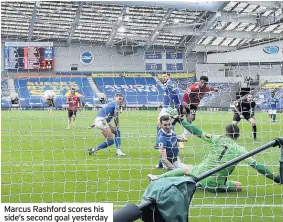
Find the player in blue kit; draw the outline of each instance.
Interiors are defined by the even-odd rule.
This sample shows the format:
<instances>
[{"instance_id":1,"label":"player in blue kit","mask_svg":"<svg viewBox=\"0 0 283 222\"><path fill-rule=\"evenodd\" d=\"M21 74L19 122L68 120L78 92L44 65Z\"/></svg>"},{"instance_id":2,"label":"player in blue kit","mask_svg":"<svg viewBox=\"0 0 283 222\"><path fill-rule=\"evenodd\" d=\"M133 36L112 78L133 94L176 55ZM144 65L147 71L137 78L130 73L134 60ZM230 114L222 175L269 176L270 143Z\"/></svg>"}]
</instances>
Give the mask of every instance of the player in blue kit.
<instances>
[{"instance_id":1,"label":"player in blue kit","mask_svg":"<svg viewBox=\"0 0 283 222\"><path fill-rule=\"evenodd\" d=\"M163 107L159 115L159 118L164 115L169 107L179 109L181 104L182 98L180 97L179 88L178 88L176 83L172 80L171 81L170 73L163 73L162 76L162 80L161 80L164 85L164 92ZM172 124L175 125L176 122Z\"/></svg>"},{"instance_id":2,"label":"player in blue kit","mask_svg":"<svg viewBox=\"0 0 283 222\"><path fill-rule=\"evenodd\" d=\"M161 116L163 116L167 115L167 112L169 108L174 108L178 110L180 110L181 103L182 99L178 88L176 83L172 80L171 79L170 73L164 73L162 74L162 78L161 80L164 85L164 92L163 107L159 114L158 118L157 127L157 135L160 129L160 122L159 120ZM160 160L156 168L163 168L163 166ZM158 134L157 136L155 148L158 148L157 140L158 138ZM176 121L175 121L172 123L173 127L176 123Z\"/></svg>"},{"instance_id":3,"label":"player in blue kit","mask_svg":"<svg viewBox=\"0 0 283 222\"><path fill-rule=\"evenodd\" d=\"M275 91L272 91L271 94L270 99L269 97L266 103L268 104L269 108L269 116L271 119L273 124L275 123L276 119L277 106L279 105L279 101L276 97L275 99Z\"/></svg>"},{"instance_id":4,"label":"player in blue kit","mask_svg":"<svg viewBox=\"0 0 283 222\"><path fill-rule=\"evenodd\" d=\"M178 139L174 131L174 128L171 123L170 118L169 116L161 116L159 120L160 122L160 128L161 128L158 133L158 135L157 142L161 157L161 163L165 169L171 170L180 168L185 170L188 166L182 163L179 158L178 155L179 151L178 146Z\"/></svg>"},{"instance_id":5,"label":"player in blue kit","mask_svg":"<svg viewBox=\"0 0 283 222\"><path fill-rule=\"evenodd\" d=\"M94 127L98 128L106 139L106 141L100 144L94 148L89 148L88 151L89 155L91 155L97 151L103 149L108 148L106 147L113 145L115 142L116 148L116 155L119 156L127 156L121 150L121 137L120 139L121 134L119 128L119 115L118 115L121 109L121 105L123 104L123 95L119 94L116 94L113 102L108 103L106 106L100 109L94 122L89 128L93 128ZM115 127L113 127L110 123L113 118L114 118ZM115 137L112 137L114 133Z\"/></svg>"}]
</instances>

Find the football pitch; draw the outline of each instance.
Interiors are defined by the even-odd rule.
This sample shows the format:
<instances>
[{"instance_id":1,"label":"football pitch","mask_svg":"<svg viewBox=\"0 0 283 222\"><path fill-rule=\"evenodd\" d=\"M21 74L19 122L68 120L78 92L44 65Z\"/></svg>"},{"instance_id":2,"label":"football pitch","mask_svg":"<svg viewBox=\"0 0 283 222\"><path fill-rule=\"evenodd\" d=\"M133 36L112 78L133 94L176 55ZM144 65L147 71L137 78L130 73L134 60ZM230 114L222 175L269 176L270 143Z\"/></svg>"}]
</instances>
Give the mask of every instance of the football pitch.
<instances>
[{"instance_id":1,"label":"football pitch","mask_svg":"<svg viewBox=\"0 0 283 222\"><path fill-rule=\"evenodd\" d=\"M7 203L98 202L109 202L114 203L114 209L120 208L128 203L139 204L143 193L149 184L146 175L150 173L161 174L162 170L153 169L158 162L159 154L154 148L158 111L124 111L120 116L120 126L122 142L122 151L128 155L124 157L115 157L115 146L100 151L89 157L86 150L104 141L100 132L96 129L86 129L94 121L95 111L86 111L78 112L75 125L75 129L67 130L67 111L53 111L52 115L44 111L2 111L1 124L2 135L1 150L1 196L2 202ZM197 190L190 206L190 221L283 221L283 186L278 185L258 173L242 161L232 174L231 179L240 181L243 185L243 191L239 193L222 193L214 194L203 191ZM241 132L239 144L244 145L249 151L279 136L283 136L283 115L278 113L276 125L271 124L267 113L256 113L258 135L259 141L254 144L252 138L251 125L244 120L239 125ZM233 112L208 112L200 111L194 124L209 133L222 134L225 124L232 122ZM183 162L191 165L200 163L208 151L209 145L190 135L184 149L180 150L180 156ZM278 174L280 150L275 147L255 156L257 160ZM183 132L181 126L177 125L176 130L179 133Z\"/></svg>"}]
</instances>

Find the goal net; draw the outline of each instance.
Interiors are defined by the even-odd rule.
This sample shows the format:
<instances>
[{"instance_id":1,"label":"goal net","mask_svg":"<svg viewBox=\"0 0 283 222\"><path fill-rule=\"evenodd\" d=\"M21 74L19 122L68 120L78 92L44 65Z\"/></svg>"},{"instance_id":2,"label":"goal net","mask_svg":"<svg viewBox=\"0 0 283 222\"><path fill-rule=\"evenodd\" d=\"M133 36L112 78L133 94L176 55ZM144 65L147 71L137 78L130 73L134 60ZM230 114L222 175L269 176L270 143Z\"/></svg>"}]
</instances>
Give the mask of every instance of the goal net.
<instances>
[{"instance_id":1,"label":"goal net","mask_svg":"<svg viewBox=\"0 0 283 222\"><path fill-rule=\"evenodd\" d=\"M179 3L142 3L126 2L122 5L118 2L42 2L1 2L1 51L2 55L1 84L1 137L1 199L2 203L110 202L116 210L128 203L139 204L143 193L149 184L147 174L161 175L166 170L156 169L161 154L156 148L156 126L159 114L164 104L164 88L162 73L171 73L171 79L182 96L186 89L205 75L209 78L208 87L218 88L218 92L207 93L201 100L193 124L207 133L223 135L226 124L233 122L235 102L251 93L256 104L255 113L257 132L257 141L253 140L253 128L250 122L243 119L238 123L241 133L238 143L249 151L283 135L282 112L283 107L282 52L282 7L279 2L251 3L232 2L204 3L183 6ZM242 161L228 179L241 182L244 191L236 193L210 193L204 190L197 190L190 206L190 221L280 221L282 217L283 188L258 173ZM94 123L100 109L113 102L116 94L122 94L124 99L123 110L119 115L119 126L121 142L120 151L127 156L118 156L115 144L88 156L88 148L95 148L106 141L99 127L88 129ZM182 162L189 165L198 165L207 155L212 146L189 134L183 149L179 148L179 155ZM272 148L255 156L256 160L278 174L280 149ZM67 129L73 116L68 110L67 98L72 94L73 89L83 105L78 111L73 125ZM51 113L49 106L41 99L46 90L52 90L56 95ZM276 116L274 111L269 115L270 106L267 102L273 91L278 102ZM175 129L177 135L183 135L184 129L177 123Z\"/></svg>"}]
</instances>

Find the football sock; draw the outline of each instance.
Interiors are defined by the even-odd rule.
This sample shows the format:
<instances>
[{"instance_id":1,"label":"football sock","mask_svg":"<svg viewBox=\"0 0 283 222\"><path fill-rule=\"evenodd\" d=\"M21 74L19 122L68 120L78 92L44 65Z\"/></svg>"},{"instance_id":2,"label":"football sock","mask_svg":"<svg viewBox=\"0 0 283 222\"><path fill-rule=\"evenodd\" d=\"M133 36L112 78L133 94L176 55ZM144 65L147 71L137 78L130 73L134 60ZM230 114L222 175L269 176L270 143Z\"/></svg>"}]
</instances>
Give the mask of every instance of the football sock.
<instances>
[{"instance_id":1,"label":"football sock","mask_svg":"<svg viewBox=\"0 0 283 222\"><path fill-rule=\"evenodd\" d=\"M119 129L118 129L112 133L115 135L114 141L115 141L116 148L119 149L121 148L121 136L120 138L121 134L121 133Z\"/></svg>"},{"instance_id":2,"label":"football sock","mask_svg":"<svg viewBox=\"0 0 283 222\"><path fill-rule=\"evenodd\" d=\"M272 122L275 123L276 119L276 114L273 114L272 118Z\"/></svg>"},{"instance_id":3,"label":"football sock","mask_svg":"<svg viewBox=\"0 0 283 222\"><path fill-rule=\"evenodd\" d=\"M107 141L100 144L95 148L98 149L104 149L108 147L109 146L110 146L114 144L114 140L107 140Z\"/></svg>"},{"instance_id":4,"label":"football sock","mask_svg":"<svg viewBox=\"0 0 283 222\"><path fill-rule=\"evenodd\" d=\"M254 126L252 126L253 136L254 140L255 139L257 138L256 133L257 135L257 130L256 125Z\"/></svg>"},{"instance_id":5,"label":"football sock","mask_svg":"<svg viewBox=\"0 0 283 222\"><path fill-rule=\"evenodd\" d=\"M163 168L163 166L161 158L160 158L158 163L158 167L161 168Z\"/></svg>"}]
</instances>

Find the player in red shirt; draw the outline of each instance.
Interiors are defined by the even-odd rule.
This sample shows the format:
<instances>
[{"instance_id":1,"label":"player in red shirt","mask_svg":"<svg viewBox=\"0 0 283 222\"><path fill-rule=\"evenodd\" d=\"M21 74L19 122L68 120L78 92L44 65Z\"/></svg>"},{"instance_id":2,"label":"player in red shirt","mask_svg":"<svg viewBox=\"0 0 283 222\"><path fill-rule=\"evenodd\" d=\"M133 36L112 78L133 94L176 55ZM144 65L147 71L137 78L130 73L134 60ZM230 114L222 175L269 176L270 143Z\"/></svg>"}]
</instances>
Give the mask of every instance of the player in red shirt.
<instances>
[{"instance_id":1,"label":"player in red shirt","mask_svg":"<svg viewBox=\"0 0 283 222\"><path fill-rule=\"evenodd\" d=\"M181 110L182 114L185 114L187 118L187 121L191 123L195 120L196 112L201 99L204 97L207 92L213 91L217 91L219 90L212 87L207 87L208 81L208 77L206 76L201 76L199 82L195 83L187 88L184 94L183 98L183 102ZM182 136L185 140L189 133L185 128Z\"/></svg>"},{"instance_id":2,"label":"player in red shirt","mask_svg":"<svg viewBox=\"0 0 283 222\"><path fill-rule=\"evenodd\" d=\"M76 116L76 114L78 110L81 106L80 98L76 95L75 90L73 87L71 90L71 95L68 96L67 101L68 106L69 104L68 111L68 128L66 129L70 129L70 125L72 127L74 127L74 123Z\"/></svg>"}]
</instances>

